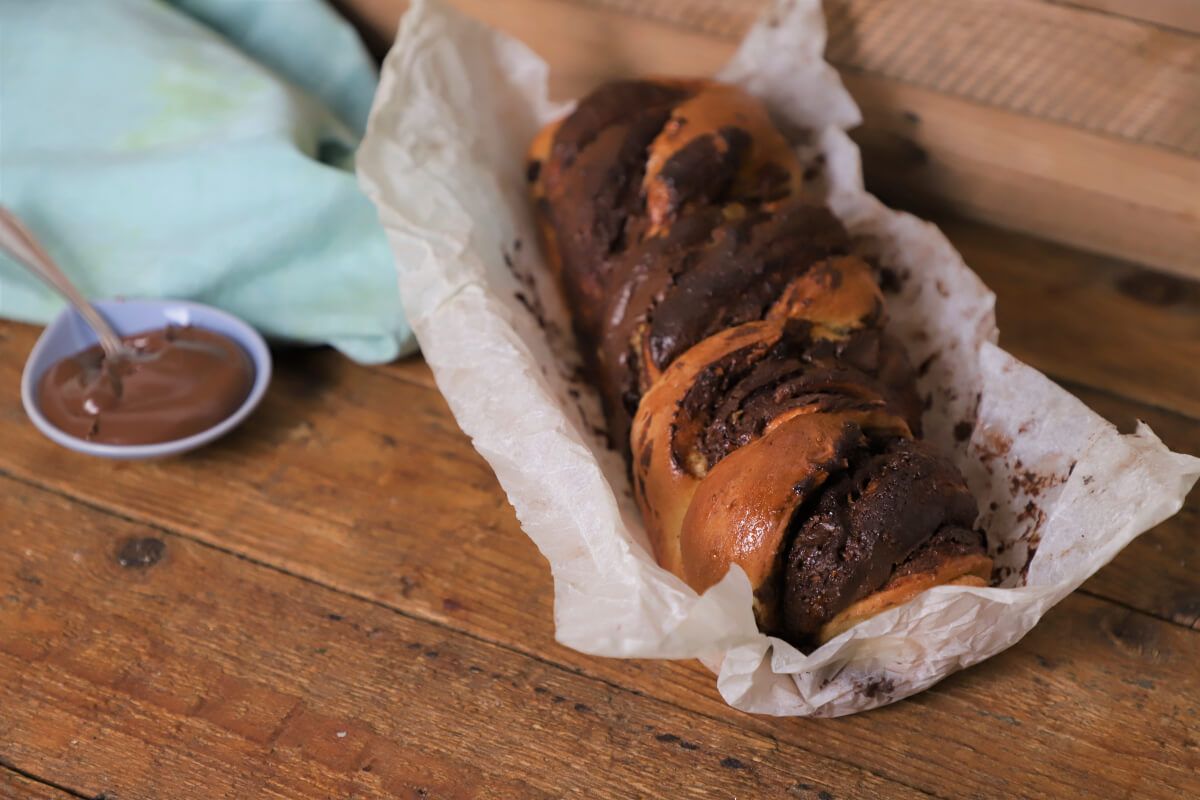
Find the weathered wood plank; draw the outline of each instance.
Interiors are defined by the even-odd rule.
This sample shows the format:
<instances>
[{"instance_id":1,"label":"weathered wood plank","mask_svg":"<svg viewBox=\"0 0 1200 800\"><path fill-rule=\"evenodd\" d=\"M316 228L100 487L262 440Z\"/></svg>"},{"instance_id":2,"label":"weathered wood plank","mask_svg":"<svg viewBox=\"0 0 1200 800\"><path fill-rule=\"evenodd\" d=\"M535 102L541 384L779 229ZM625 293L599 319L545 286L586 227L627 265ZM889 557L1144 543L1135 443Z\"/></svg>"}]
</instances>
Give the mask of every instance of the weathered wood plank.
<instances>
[{"instance_id":1,"label":"weathered wood plank","mask_svg":"<svg viewBox=\"0 0 1200 800\"><path fill-rule=\"evenodd\" d=\"M124 798L239 796L271 797L380 796L772 796L899 797L916 793L881 776L911 775L919 789L940 796L1064 796L1080 794L1174 798L1200 792L1200 747L1196 743L1199 637L1179 627L1081 596L1070 599L1016 649L908 702L866 715L837 721L756 719L726 712L724 722L575 674L544 658L533 658L330 591L173 536L82 508L71 501L4 480L0 509L19 522L7 533L18 546L0 548L0 699L10 711L8 757L65 783ZM647 665L639 684L676 702L700 694L715 703L699 669ZM164 543L160 559L148 567L121 567L119 553L145 537ZM797 737L866 763L861 770L792 745Z\"/></svg>"},{"instance_id":2,"label":"weathered wood plank","mask_svg":"<svg viewBox=\"0 0 1200 800\"><path fill-rule=\"evenodd\" d=\"M805 797L832 790L840 797L920 797L921 793L864 771L713 719L705 719L546 662L367 603L200 545L86 508L70 500L6 479L0 481L0 517L9 521L0 553L0 694L5 719L4 756L92 794L123 798L527 797L782 796L793 789Z\"/></svg>"},{"instance_id":3,"label":"weathered wood plank","mask_svg":"<svg viewBox=\"0 0 1200 800\"><path fill-rule=\"evenodd\" d=\"M605 79L646 74L710 74L720 68L732 54L735 43L709 34L626 13L590 6L570 0L449 0L450 4L488 24L522 39L551 64L551 92L561 97L576 97ZM338 4L381 48L380 55L390 46L400 18L407 7L407 0L338 0Z\"/></svg>"},{"instance_id":4,"label":"weathered wood plank","mask_svg":"<svg viewBox=\"0 0 1200 800\"><path fill-rule=\"evenodd\" d=\"M82 796L68 793L47 784L29 779L18 773L0 765L0 796L8 800L68 800Z\"/></svg>"},{"instance_id":5,"label":"weathered wood plank","mask_svg":"<svg viewBox=\"0 0 1200 800\"><path fill-rule=\"evenodd\" d=\"M1046 0L1050 2L1070 6L1077 6L1146 22L1195 34L1200 34L1200 4L1192 0Z\"/></svg>"},{"instance_id":6,"label":"weathered wood plank","mask_svg":"<svg viewBox=\"0 0 1200 800\"><path fill-rule=\"evenodd\" d=\"M886 796L1191 796L1200 794L1197 634L1087 596L1071 597L1015 649L904 704L837 722L747 718L722 706L709 675L693 664L601 661L553 645L549 578L484 466L454 427L419 361L371 372L347 365L328 352L288 356L267 405L243 432L203 453L159 465L111 465L66 454L39 440L12 399L0 402L0 469L19 479L0 482L0 614L0 757L34 765L65 785L130 797L277 796L633 795ZM1193 413L1191 385L1162 381L1194 355L1196 296L1187 284L1159 283L1109 263L1099 283L1089 271L1043 275L1058 256L1035 248L1014 254L978 268L1000 293L1004 344L1048 371ZM1194 537L1199 517L1194 500L1181 516L1144 537L1090 583L1087 589L1187 625L1200 616ZM1074 390L1120 423L1137 413L1178 449L1200 451L1194 422L1073 385ZM113 553L131 536L163 539L168 555L144 571L117 567ZM28 329L0 325L0 381L10 385L33 338ZM591 41L631 62L664 45L608 30ZM146 525L163 526L275 567L251 564ZM124 521L29 485L37 483L128 517ZM1040 346L1056 332L1088 336L1057 348ZM1088 313L1047 309L1046 289L1057 304L1086 303ZM1130 373L1117 373L1122 339ZM338 592L278 573L280 567ZM561 80L595 81L584 69ZM1150 328L1126 336L1117 325ZM690 57L685 46L663 58Z\"/></svg>"},{"instance_id":7,"label":"weathered wood plank","mask_svg":"<svg viewBox=\"0 0 1200 800\"><path fill-rule=\"evenodd\" d=\"M888 201L941 209L1188 276L1200 277L1200 200L1193 188L1200 180L1195 109L1199 100L1200 38L1106 15L1029 0L1015 0L1000 7L985 0L835 0L826 4L831 26L829 55L864 111L865 124L854 134L863 149L868 185ZM526 41L552 64L552 86L563 96L575 96L610 77L652 74L709 74L725 63L741 33L763 4L705 0L504 0L452 0L459 8ZM390 43L404 0L341 0L381 53Z\"/></svg>"},{"instance_id":8,"label":"weathered wood plank","mask_svg":"<svg viewBox=\"0 0 1200 800\"><path fill-rule=\"evenodd\" d=\"M1136 20L1135 13L1122 17L1083 8L1032 0L1012 0L999 6L990 0L824 0L828 42L826 58L841 71L908 85L965 100L984 110L1020 116L990 115L993 122L1018 123L1021 116L1059 126L1100 133L1109 138L1196 158L1200 150L1191 113L1200 99L1196 86L1200 38ZM604 10L711 35L716 39L737 41L770 4L764 0L555 0L588 9ZM1014 152L1007 160L1031 175L1028 153ZM996 152L987 141L975 144L979 152ZM1139 194L1153 186L1148 183L1125 192ZM1175 13L1180 26L1187 26L1187 14ZM1153 15L1152 3L1142 1L1141 9ZM1064 168L1076 154L1063 151ZM1090 0L1100 5L1114 0Z\"/></svg>"},{"instance_id":9,"label":"weathered wood plank","mask_svg":"<svg viewBox=\"0 0 1200 800\"><path fill-rule=\"evenodd\" d=\"M660 698L697 714L730 720L781 741L835 758L849 758L868 770L939 795L995 794L994 752L1013 753L1012 762L1045 763L1045 753L1067 745L1090 752L1101 739L1074 742L1076 718L1066 716L1048 727L1035 703L1012 715L1010 695L1040 697L1043 667L1035 656L1067 663L1064 701L1092 709L1100 701L1116 726L1139 729L1147 724L1132 682L1152 673L1176 696L1183 686L1155 661L1129 660L1122 646L1105 638L1102 627L1085 636L1088 626L1123 624L1127 610L1082 597L1068 630L1053 625L1053 614L1029 641L1043 643L1003 668L984 666L987 680L958 684L888 710L829 724L751 719L726 708L714 691L712 677L696 665L594 659L560 648L553 642L550 577L487 469L452 422L439 396L425 387L351 365L331 352L312 352L285 357L262 411L233 437L186 458L160 463L116 465L75 456L41 440L24 420L14 400L0 404L0 470L145 522L161 525L361 597ZM1160 602L1160 586L1171 586L1180 597L1197 595L1197 571L1182 562L1190 531L1167 524L1159 542L1167 549L1155 560L1134 559L1132 547L1109 570L1129 570L1134 576L1115 585L1132 594L1122 600ZM1084 765L1056 764L1019 785L1046 796L1085 791L1095 779ZM1010 742L1011 733L980 712L1009 715L1045 732ZM32 343L31 329L6 324L4 346L22 353ZM1192 429L1180 423L1178 431L1150 417L1171 444ZM0 356L0 381L6 380L16 356ZM926 753L928 734L940 738L936 753ZM1104 786L1117 787L1126 779L1109 775ZM425 368L413 363L396 369L414 372ZM1130 751L1156 759L1152 748ZM1157 708L1149 719L1158 719L1171 709ZM1135 625L1154 625L1134 614Z\"/></svg>"},{"instance_id":10,"label":"weathered wood plank","mask_svg":"<svg viewBox=\"0 0 1200 800\"><path fill-rule=\"evenodd\" d=\"M1060 242L1074 247L1136 261L1183 276L1200 278L1200 201L1194 188L1200 180L1200 159L1105 136L1087 130L981 106L973 102L878 75L845 71L841 76L863 111L864 123L851 134L862 150L867 187L891 205L928 212L952 213Z\"/></svg>"},{"instance_id":11,"label":"weathered wood plank","mask_svg":"<svg viewBox=\"0 0 1200 800\"><path fill-rule=\"evenodd\" d=\"M1001 346L1054 378L1069 380L1200 419L1200 283L1155 273L1127 263L1090 255L1037 239L946 216L935 218L966 261L996 294Z\"/></svg>"},{"instance_id":12,"label":"weathered wood plank","mask_svg":"<svg viewBox=\"0 0 1200 800\"><path fill-rule=\"evenodd\" d=\"M1109 598L1179 624L1200 630L1200 581L1195 576L1200 575L1200 492L1193 491L1178 514L1167 522L1143 534L1122 552L1113 563L1100 571L1083 586L1084 590L1101 597ZM1134 404L1122 398L1067 383L1067 388L1125 432L1132 432L1138 419L1147 423L1168 446L1180 452L1200 454L1200 423L1193 419L1155 408Z\"/></svg>"}]
</instances>

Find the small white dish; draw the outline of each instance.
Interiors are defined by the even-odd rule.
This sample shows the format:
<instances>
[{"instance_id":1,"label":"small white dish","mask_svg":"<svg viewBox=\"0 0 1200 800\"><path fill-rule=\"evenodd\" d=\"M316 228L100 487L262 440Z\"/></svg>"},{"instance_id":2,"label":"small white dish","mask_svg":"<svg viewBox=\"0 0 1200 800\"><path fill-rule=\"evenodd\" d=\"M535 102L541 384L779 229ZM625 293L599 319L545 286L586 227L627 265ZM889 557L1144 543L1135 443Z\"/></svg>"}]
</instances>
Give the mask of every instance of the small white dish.
<instances>
[{"instance_id":1,"label":"small white dish","mask_svg":"<svg viewBox=\"0 0 1200 800\"><path fill-rule=\"evenodd\" d=\"M120 335L125 336L170 325L181 327L195 326L225 335L237 343L251 360L254 372L252 388L241 406L226 419L210 428L182 439L154 444L118 445L95 443L68 434L51 424L42 413L38 403L38 385L43 374L58 361L100 343L97 336L74 308L68 307L45 329L35 345L25 365L21 385L22 402L29 418L44 435L61 446L81 453L119 460L151 459L181 454L209 443L237 427L262 400L271 377L271 358L269 350L261 335L245 322L223 311L195 302L151 299L147 300L103 300L92 303Z\"/></svg>"}]
</instances>

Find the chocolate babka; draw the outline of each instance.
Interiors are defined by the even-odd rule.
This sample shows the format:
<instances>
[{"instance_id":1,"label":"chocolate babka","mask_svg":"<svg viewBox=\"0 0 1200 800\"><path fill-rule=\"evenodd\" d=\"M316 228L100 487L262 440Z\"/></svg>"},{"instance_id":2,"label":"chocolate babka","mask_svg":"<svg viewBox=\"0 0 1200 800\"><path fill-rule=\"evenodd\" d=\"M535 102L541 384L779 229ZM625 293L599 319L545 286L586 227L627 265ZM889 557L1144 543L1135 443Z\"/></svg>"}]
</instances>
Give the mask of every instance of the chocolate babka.
<instances>
[{"instance_id":1,"label":"chocolate babka","mask_svg":"<svg viewBox=\"0 0 1200 800\"><path fill-rule=\"evenodd\" d=\"M984 585L992 572L983 534L974 527L977 506L956 466L920 440L922 406L904 348L885 331L884 301L870 264L855 254L846 230L829 210L805 195L805 169L761 103L737 88L710 81L659 80L611 82L588 95L568 117L545 128L531 146L529 179L544 250L566 297L587 369L601 394L612 440L628 457L635 491L657 562L700 592L718 582L733 563L745 570L755 590L755 614L762 630L808 648L932 586L950 583Z\"/></svg>"}]
</instances>

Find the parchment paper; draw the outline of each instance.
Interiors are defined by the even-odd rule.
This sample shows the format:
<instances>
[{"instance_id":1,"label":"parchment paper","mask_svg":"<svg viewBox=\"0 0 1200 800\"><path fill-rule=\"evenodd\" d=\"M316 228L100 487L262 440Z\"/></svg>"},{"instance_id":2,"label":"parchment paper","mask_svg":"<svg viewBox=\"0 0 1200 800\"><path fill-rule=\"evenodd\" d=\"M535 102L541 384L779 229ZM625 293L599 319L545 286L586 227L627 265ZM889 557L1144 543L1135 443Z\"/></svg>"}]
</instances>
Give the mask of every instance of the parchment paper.
<instances>
[{"instance_id":1,"label":"parchment paper","mask_svg":"<svg viewBox=\"0 0 1200 800\"><path fill-rule=\"evenodd\" d=\"M883 207L862 189L859 153L843 130L860 122L858 109L822 56L826 34L818 0L784 0L773 4L720 75L765 99L774 114L798 131L798 151L819 173L831 208L886 269L890 324L924 372L919 389L930 398L926 434L960 465L977 497L998 569L995 588L939 587L859 625L808 655L755 629L749 582L738 567L701 597L652 561L622 462L603 442L598 399L580 376L567 314L539 255L526 194L525 150L539 127L569 110L547 100L547 66L523 44L467 19L435 0L417 0L402 21L396 43L387 58L359 161L359 181L376 205L394 251L406 313L455 418L493 468L528 534L546 557L554 575L556 636L577 651L612 657L699 658L717 672L719 693L736 708L765 714L834 716L865 710L908 696L1015 643L1052 607L1141 533L1176 512L1200 473L1200 459L1170 452L1145 425L1125 436L1057 385L997 347L993 296L934 225Z\"/></svg>"}]
</instances>

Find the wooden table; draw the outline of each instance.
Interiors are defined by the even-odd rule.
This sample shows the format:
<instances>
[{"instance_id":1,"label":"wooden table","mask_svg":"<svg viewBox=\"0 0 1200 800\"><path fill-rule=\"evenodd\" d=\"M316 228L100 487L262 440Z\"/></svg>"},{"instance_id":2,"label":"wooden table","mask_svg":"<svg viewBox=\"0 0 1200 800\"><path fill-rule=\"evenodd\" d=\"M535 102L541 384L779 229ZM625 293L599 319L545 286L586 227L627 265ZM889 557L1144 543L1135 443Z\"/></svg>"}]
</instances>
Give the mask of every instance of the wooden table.
<instances>
[{"instance_id":1,"label":"wooden table","mask_svg":"<svg viewBox=\"0 0 1200 800\"><path fill-rule=\"evenodd\" d=\"M1200 494L1174 518L1139 539L1012 649L909 700L867 714L835 720L759 718L726 707L711 677L699 664L608 660L580 655L553 642L551 581L543 560L523 533L489 469L458 429L419 358L378 368L356 367L329 350L279 352L277 376L260 412L229 438L187 457L158 463L110 463L74 455L45 441L26 420L18 399L19 372L38 330L0 322L0 663L0 798L185 798L678 797L809 798L1077 796L1182 798L1200 796ZM1126 430L1143 418L1176 450L1200 454L1200 285L973 222L938 219L969 262L998 293L1002 342Z\"/></svg>"}]
</instances>

